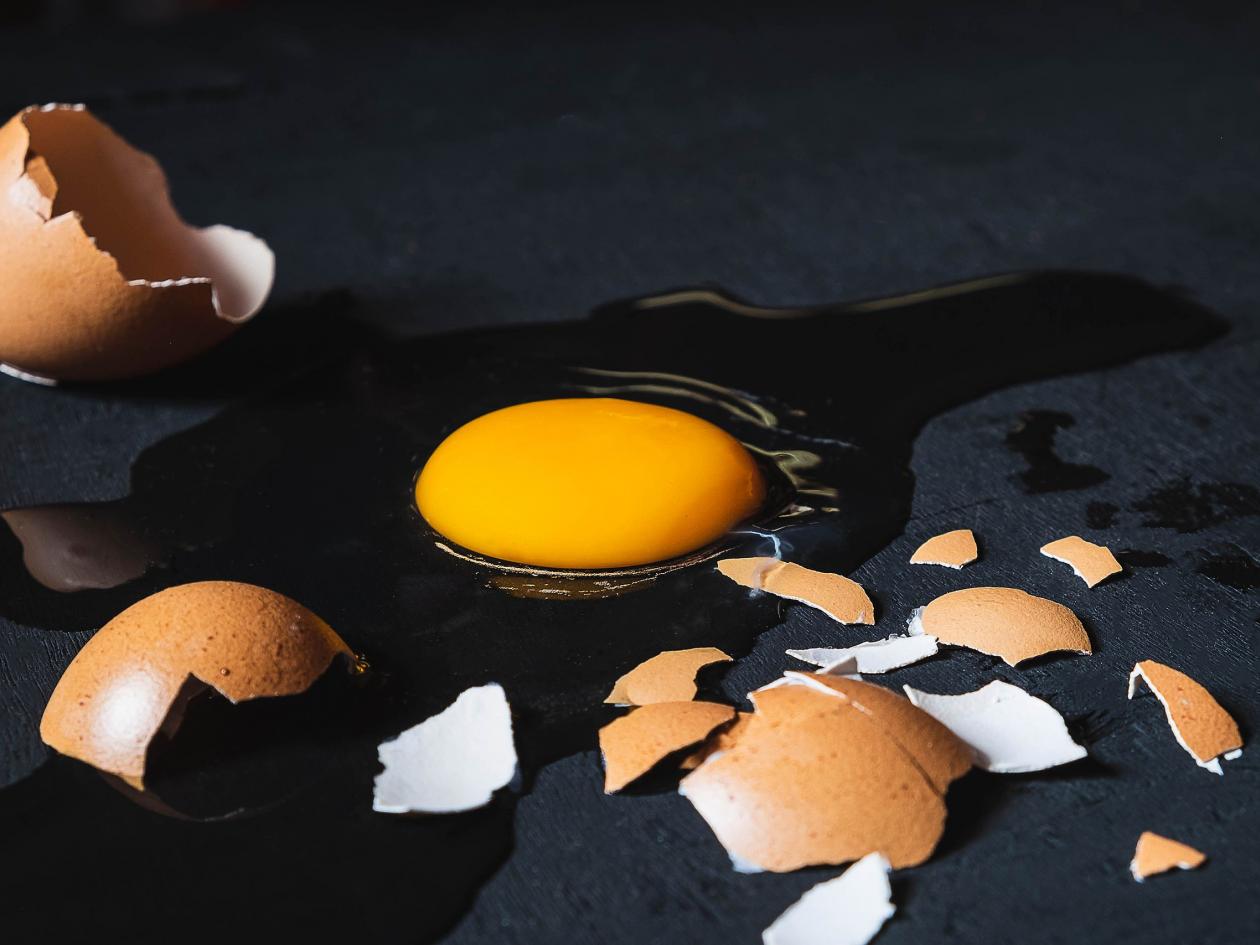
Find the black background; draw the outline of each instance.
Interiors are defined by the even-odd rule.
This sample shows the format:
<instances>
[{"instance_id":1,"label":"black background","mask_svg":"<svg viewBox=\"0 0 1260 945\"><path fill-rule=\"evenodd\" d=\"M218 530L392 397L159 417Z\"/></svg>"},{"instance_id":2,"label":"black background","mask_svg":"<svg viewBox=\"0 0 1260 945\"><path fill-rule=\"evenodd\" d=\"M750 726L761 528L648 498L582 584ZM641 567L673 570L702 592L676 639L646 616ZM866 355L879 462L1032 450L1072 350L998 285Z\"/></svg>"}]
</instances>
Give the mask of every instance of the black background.
<instances>
[{"instance_id":1,"label":"black background","mask_svg":"<svg viewBox=\"0 0 1260 945\"><path fill-rule=\"evenodd\" d=\"M1103 646L1169 660L1207 682L1252 738L1256 728L1260 395L1260 18L1245 6L1015 5L934 5L858 10L694 8L648 13L628 7L545 7L529 13L420 6L277 4L143 23L97 15L5 22L0 52L5 113L36 101L84 101L134 143L161 158L186 218L242 226L267 237L278 257L278 282L268 310L233 342L232 375L172 392L132 385L108 393L0 383L0 506L122 497L133 458L146 446L200 422L285 371L284 338L299 351L330 298L375 328L404 335L485 324L573 318L606 300L708 281L764 304L796 304L890 294L1003 270L1076 267L1129 273L1185 292L1230 320L1231 334L1202 350L1010 389L937 417L915 444L915 512L905 535L857 571L896 632L896 616L959 583L952 573L907 572L903 562L923 536L967 524L979 532L985 556L967 582L1020 585L1075 606ZM995 673L1055 699L1091 750L1090 765L1001 784L977 775L950 795L951 826L937 858L894 882L900 910L879 941L1250 941L1258 933L1256 767L1251 749L1219 779L1197 768L1173 742L1154 704L1123 702L1123 683L1064 660L1013 673L962 654L889 677L938 691L970 689ZM670 792L605 799L596 754L588 750L539 771L515 811L515 851L451 933L451 941L756 941L761 928L826 872L738 877L688 804ZM30 690L71 656L84 637L3 621L0 672L4 781L20 780L44 759L34 733L44 693ZM1035 555L1042 542L1072 531L1146 554L1124 579L1091 592ZM1073 417L1054 442L1063 461L1099 468L1087 487L1032 493L1019 418L1032 409ZM851 639L789 610L722 684L735 697L784 669L783 647ZM1206 849L1211 863L1198 873L1133 885L1125 867L1139 831L1154 828ZM61 886L115 880L77 873L69 850L64 874L47 876L47 900L8 905L44 916L53 942ZM879 388L854 410L879 410Z\"/></svg>"}]
</instances>

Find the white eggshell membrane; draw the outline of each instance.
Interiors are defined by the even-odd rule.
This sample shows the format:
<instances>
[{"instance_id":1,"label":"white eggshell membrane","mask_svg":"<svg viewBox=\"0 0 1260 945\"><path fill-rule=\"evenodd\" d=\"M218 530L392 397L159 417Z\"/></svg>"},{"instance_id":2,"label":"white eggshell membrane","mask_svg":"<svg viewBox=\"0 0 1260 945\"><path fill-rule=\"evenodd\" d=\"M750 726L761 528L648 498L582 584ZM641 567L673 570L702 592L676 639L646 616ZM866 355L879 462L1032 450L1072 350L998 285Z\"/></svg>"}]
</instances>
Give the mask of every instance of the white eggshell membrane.
<instances>
[{"instance_id":1,"label":"white eggshell membrane","mask_svg":"<svg viewBox=\"0 0 1260 945\"><path fill-rule=\"evenodd\" d=\"M912 703L935 718L973 749L978 766L995 773L1015 773L1037 771L1069 763L1087 756L1086 749L1071 738L1063 718L1052 706L1015 686L996 680L978 690L958 695L943 695L924 692L908 686L902 687Z\"/></svg>"},{"instance_id":2,"label":"white eggshell membrane","mask_svg":"<svg viewBox=\"0 0 1260 945\"><path fill-rule=\"evenodd\" d=\"M510 708L503 689L495 683L465 690L446 710L402 732L399 736L378 746L378 757L386 769L375 778L373 810L384 813L450 813L480 808L489 802L494 792L511 782L517 767Z\"/></svg>"},{"instance_id":3,"label":"white eggshell membrane","mask_svg":"<svg viewBox=\"0 0 1260 945\"><path fill-rule=\"evenodd\" d=\"M864 945L871 940L894 913L889 879L890 863L881 853L871 853L856 862L839 876L815 885L763 932L763 945Z\"/></svg>"},{"instance_id":4,"label":"white eggshell membrane","mask_svg":"<svg viewBox=\"0 0 1260 945\"><path fill-rule=\"evenodd\" d=\"M926 634L916 635L894 635L881 640L865 642L844 648L814 648L785 651L793 658L822 667L822 672L829 674L835 672L834 665L847 666L850 660L855 661L857 672L868 674L879 674L912 664L935 654L938 650L936 638ZM855 671L847 668L839 671L846 674Z\"/></svg>"}]
</instances>

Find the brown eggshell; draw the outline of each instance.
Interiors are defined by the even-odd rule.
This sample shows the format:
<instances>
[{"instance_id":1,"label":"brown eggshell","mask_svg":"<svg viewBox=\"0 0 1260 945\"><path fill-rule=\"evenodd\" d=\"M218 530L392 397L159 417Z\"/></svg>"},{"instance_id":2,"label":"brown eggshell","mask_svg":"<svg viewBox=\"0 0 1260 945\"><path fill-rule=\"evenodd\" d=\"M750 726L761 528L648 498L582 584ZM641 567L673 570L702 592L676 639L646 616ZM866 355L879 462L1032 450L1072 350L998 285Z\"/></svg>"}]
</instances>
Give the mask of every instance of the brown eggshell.
<instances>
[{"instance_id":1,"label":"brown eggshell","mask_svg":"<svg viewBox=\"0 0 1260 945\"><path fill-rule=\"evenodd\" d=\"M1043 555L1070 565L1075 573L1084 580L1088 587L1092 588L1107 578L1124 570L1109 548L1089 542L1077 536L1067 536L1044 545L1040 550Z\"/></svg>"},{"instance_id":2,"label":"brown eggshell","mask_svg":"<svg viewBox=\"0 0 1260 945\"><path fill-rule=\"evenodd\" d=\"M1151 660L1144 660L1137 663L1130 675L1128 694L1132 699L1139 677L1145 680L1164 707L1169 724L1178 741L1201 766L1209 766L1218 757L1240 749L1244 743L1237 723L1204 686L1189 676L1164 664ZM1219 762L1213 770L1219 771Z\"/></svg>"},{"instance_id":3,"label":"brown eggshell","mask_svg":"<svg viewBox=\"0 0 1260 945\"><path fill-rule=\"evenodd\" d=\"M701 668L719 662L729 662L731 657L719 649L710 646L678 650L665 651L645 661L619 678L604 701L608 704L641 706L663 702L681 702L693 699L698 691L694 679Z\"/></svg>"},{"instance_id":4,"label":"brown eggshell","mask_svg":"<svg viewBox=\"0 0 1260 945\"><path fill-rule=\"evenodd\" d=\"M917 865L931 854L944 828L945 802L911 759L871 717L844 700L803 686L790 685L756 692L754 713L730 748L712 756L683 779L681 788L739 866L781 872L818 864L840 864L879 850L897 868Z\"/></svg>"},{"instance_id":5,"label":"brown eggshell","mask_svg":"<svg viewBox=\"0 0 1260 945\"><path fill-rule=\"evenodd\" d=\"M599 742L605 765L605 793L615 793L643 775L669 755L702 741L716 728L734 718L735 710L731 707L709 702L682 701L653 703L635 709L599 730Z\"/></svg>"},{"instance_id":6,"label":"brown eggshell","mask_svg":"<svg viewBox=\"0 0 1260 945\"><path fill-rule=\"evenodd\" d=\"M219 225L199 230L184 223L171 205L165 175L153 157L136 150L80 106L53 105L23 109L0 129L0 362L11 372L30 379L91 381L131 377L165 368L202 352L224 339L261 307L271 289L275 259L266 244L248 233Z\"/></svg>"},{"instance_id":7,"label":"brown eggshell","mask_svg":"<svg viewBox=\"0 0 1260 945\"><path fill-rule=\"evenodd\" d=\"M212 687L232 702L301 693L323 674L335 656L353 657L348 647L325 622L295 601L269 590L247 584L213 581L175 586L144 599L123 611L93 636L64 671L46 707L39 731L44 742L59 752L81 760L142 789L147 748L156 733L176 726L182 706L181 691L191 679Z\"/></svg>"},{"instance_id":8,"label":"brown eggshell","mask_svg":"<svg viewBox=\"0 0 1260 945\"><path fill-rule=\"evenodd\" d=\"M717 568L725 576L743 586L809 605L826 613L838 622L848 624L874 624L874 605L860 584L842 575L812 570L797 564L769 557L723 559L717 562Z\"/></svg>"},{"instance_id":9,"label":"brown eggshell","mask_svg":"<svg viewBox=\"0 0 1260 945\"><path fill-rule=\"evenodd\" d=\"M736 711L734 719L731 724L723 726L711 733L697 750L682 759L678 766L684 770L691 770L697 767L711 755L719 751L723 751L733 746L746 729L752 716L751 712Z\"/></svg>"},{"instance_id":10,"label":"brown eggshell","mask_svg":"<svg viewBox=\"0 0 1260 945\"><path fill-rule=\"evenodd\" d=\"M1088 654L1092 649L1088 636L1078 617L1066 606L1013 588L997 587L979 587L958 590L936 598L919 613L912 627L935 637L942 643L966 647L999 657L1012 666L1043 654L1065 651Z\"/></svg>"},{"instance_id":11,"label":"brown eggshell","mask_svg":"<svg viewBox=\"0 0 1260 945\"><path fill-rule=\"evenodd\" d=\"M848 677L816 673L792 673L793 676L806 677L832 690L872 718L894 742L910 756L936 791L944 795L950 783L968 772L973 765L973 754L970 748L949 729L930 715L919 709L903 696L880 686Z\"/></svg>"},{"instance_id":12,"label":"brown eggshell","mask_svg":"<svg viewBox=\"0 0 1260 945\"><path fill-rule=\"evenodd\" d=\"M919 546L910 559L910 564L927 564L938 565L955 569L960 569L978 558L978 549L974 534L970 529L960 529L937 535L928 539Z\"/></svg>"},{"instance_id":13,"label":"brown eggshell","mask_svg":"<svg viewBox=\"0 0 1260 945\"><path fill-rule=\"evenodd\" d=\"M1196 869L1206 861L1206 856L1200 851L1183 843L1178 842L1146 830L1140 835L1130 866L1131 875L1139 882L1152 875L1166 872L1175 868L1186 870Z\"/></svg>"}]
</instances>

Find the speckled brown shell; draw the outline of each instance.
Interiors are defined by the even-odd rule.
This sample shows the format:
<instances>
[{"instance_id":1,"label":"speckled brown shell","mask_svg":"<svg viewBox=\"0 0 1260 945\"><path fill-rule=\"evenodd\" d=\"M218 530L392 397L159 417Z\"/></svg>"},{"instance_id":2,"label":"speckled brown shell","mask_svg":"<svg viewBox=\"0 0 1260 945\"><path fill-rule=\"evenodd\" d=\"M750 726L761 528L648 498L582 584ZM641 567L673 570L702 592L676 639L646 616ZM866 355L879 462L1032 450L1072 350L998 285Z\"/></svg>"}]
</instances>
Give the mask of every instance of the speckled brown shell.
<instances>
[{"instance_id":1,"label":"speckled brown shell","mask_svg":"<svg viewBox=\"0 0 1260 945\"><path fill-rule=\"evenodd\" d=\"M1089 653L1093 651L1087 634L1078 617L1066 606L1013 588L995 587L978 587L955 591L936 598L922 610L919 620L923 632L934 636L942 643L963 646L1000 657L1012 666L1029 659L1049 653L1062 651Z\"/></svg>"},{"instance_id":2,"label":"speckled brown shell","mask_svg":"<svg viewBox=\"0 0 1260 945\"><path fill-rule=\"evenodd\" d=\"M189 678L201 681L233 702L302 693L324 672L336 655L352 656L348 647L324 621L291 599L270 590L242 583L212 581L182 585L164 590L134 604L98 630L67 667L48 702L40 725L41 738L51 747L143 788L146 752Z\"/></svg>"},{"instance_id":3,"label":"speckled brown shell","mask_svg":"<svg viewBox=\"0 0 1260 945\"><path fill-rule=\"evenodd\" d=\"M1180 743L1201 764L1206 764L1219 756L1241 748L1243 741L1237 723L1204 686L1186 674L1154 660L1143 660L1136 664L1130 676L1129 697L1133 697L1137 678L1142 676L1164 706L1168 721Z\"/></svg>"},{"instance_id":4,"label":"speckled brown shell","mask_svg":"<svg viewBox=\"0 0 1260 945\"><path fill-rule=\"evenodd\" d=\"M924 541L913 554L910 560L911 564L932 564L957 569L975 561L978 556L978 548L973 532L969 529L960 529L937 535Z\"/></svg>"},{"instance_id":5,"label":"speckled brown shell","mask_svg":"<svg viewBox=\"0 0 1260 945\"><path fill-rule=\"evenodd\" d=\"M1076 574L1091 588L1108 578L1124 570L1109 548L1088 541L1078 536L1067 536L1044 545L1040 550L1043 555L1071 566Z\"/></svg>"},{"instance_id":6,"label":"speckled brown shell","mask_svg":"<svg viewBox=\"0 0 1260 945\"><path fill-rule=\"evenodd\" d=\"M1162 836L1150 831L1145 831L1140 835L1130 867L1131 873L1139 882L1150 876L1176 869L1196 869L1206 861L1206 856L1200 851L1186 844Z\"/></svg>"},{"instance_id":7,"label":"speckled brown shell","mask_svg":"<svg viewBox=\"0 0 1260 945\"><path fill-rule=\"evenodd\" d=\"M198 229L185 225L170 204L165 176L155 159L131 147L79 105L24 108L0 129L0 363L32 379L103 380L135 376L168 367L204 351L225 338L259 309L270 290L275 260L264 242L247 233L220 226Z\"/></svg>"}]
</instances>

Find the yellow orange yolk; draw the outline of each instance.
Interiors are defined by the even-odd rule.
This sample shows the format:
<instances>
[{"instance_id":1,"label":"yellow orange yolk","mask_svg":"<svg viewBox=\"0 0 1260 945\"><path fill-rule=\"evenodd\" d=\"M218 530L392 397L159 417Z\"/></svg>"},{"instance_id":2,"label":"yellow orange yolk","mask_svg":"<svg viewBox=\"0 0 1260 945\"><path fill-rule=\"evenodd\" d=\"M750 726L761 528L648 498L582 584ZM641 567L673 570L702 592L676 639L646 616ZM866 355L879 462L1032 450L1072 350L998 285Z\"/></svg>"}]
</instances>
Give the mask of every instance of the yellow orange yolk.
<instances>
[{"instance_id":1,"label":"yellow orange yolk","mask_svg":"<svg viewBox=\"0 0 1260 945\"><path fill-rule=\"evenodd\" d=\"M651 404L607 398L541 400L512 406L480 416L451 433L430 456L416 483L416 500L420 513L437 532L461 546L489 557L548 568L605 569L645 564L680 556L711 543L758 510L765 498L765 481L753 457L738 441L717 426L685 412Z\"/></svg>"}]
</instances>

